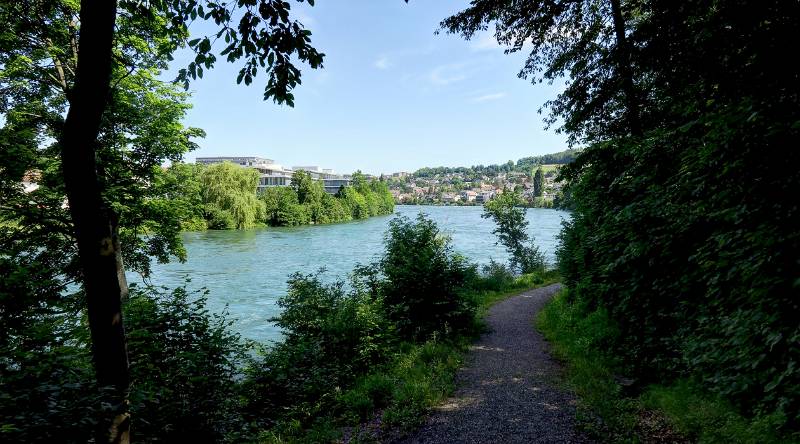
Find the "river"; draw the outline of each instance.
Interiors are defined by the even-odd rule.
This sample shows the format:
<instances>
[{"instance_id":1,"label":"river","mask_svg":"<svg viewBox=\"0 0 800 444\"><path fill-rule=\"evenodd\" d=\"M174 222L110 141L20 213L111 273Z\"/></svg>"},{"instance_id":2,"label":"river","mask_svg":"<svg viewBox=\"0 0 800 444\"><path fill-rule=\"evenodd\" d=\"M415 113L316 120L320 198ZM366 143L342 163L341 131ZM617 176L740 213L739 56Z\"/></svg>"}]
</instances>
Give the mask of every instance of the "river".
<instances>
[{"instance_id":1,"label":"river","mask_svg":"<svg viewBox=\"0 0 800 444\"><path fill-rule=\"evenodd\" d=\"M187 288L195 290L205 288L209 289L208 309L219 313L227 306L232 317L236 319L234 327L243 337L260 341L278 340L281 331L267 320L278 313L277 299L285 293L287 276L296 271L310 273L324 267L324 280L332 281L339 277L345 278L357 263L365 264L376 260L383 250L383 237L392 216L381 216L358 221L330 225L257 229L242 231L211 231L186 233L182 235L188 257L186 263L153 264L151 283L170 287L182 286L190 278ZM420 212L427 213L452 240L454 249L476 263L488 263L490 259L506 261L507 255L502 247L495 244L496 238L491 232L495 224L481 217L482 207L420 206L397 206L394 214L414 217ZM553 263L561 221L569 217L569 213L550 209L528 209L526 216L531 234L549 262Z\"/></svg>"}]
</instances>

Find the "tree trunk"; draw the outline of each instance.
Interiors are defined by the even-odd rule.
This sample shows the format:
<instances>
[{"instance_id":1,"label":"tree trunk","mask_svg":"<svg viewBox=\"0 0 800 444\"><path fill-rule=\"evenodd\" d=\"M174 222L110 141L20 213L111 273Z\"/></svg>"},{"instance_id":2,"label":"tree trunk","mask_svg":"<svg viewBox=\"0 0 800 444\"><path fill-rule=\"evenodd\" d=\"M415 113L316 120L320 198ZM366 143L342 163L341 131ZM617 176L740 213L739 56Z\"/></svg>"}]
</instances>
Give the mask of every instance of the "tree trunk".
<instances>
[{"instance_id":1,"label":"tree trunk","mask_svg":"<svg viewBox=\"0 0 800 444\"><path fill-rule=\"evenodd\" d=\"M93 358L98 385L103 388L103 402L113 407L110 415L101 417L97 433L97 442L128 443L130 423L128 404L129 376L127 352L121 310L121 299L127 294L127 287L121 267L119 244L114 216L103 200L95 156L100 125L109 95L112 66L112 52L116 10L116 0L82 0L80 11L80 35L78 43L78 60L74 86L61 140L63 174L81 262L91 336Z\"/></svg>"},{"instance_id":2,"label":"tree trunk","mask_svg":"<svg viewBox=\"0 0 800 444\"><path fill-rule=\"evenodd\" d=\"M633 80L633 76L631 64L631 54L625 33L625 23L621 9L620 0L610 0L612 9L613 22L616 38L616 57L620 74L622 77L623 85L622 85L626 103L628 124L630 133L635 136L642 136L642 131L640 117L639 103L637 98Z\"/></svg>"}]
</instances>

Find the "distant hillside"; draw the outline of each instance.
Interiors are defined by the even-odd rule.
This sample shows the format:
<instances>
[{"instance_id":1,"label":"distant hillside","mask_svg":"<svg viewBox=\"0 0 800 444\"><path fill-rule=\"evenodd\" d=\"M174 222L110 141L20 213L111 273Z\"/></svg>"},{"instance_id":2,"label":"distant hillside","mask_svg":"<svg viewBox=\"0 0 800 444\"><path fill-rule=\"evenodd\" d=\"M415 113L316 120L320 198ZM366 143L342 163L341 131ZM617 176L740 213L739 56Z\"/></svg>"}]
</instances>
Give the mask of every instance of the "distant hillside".
<instances>
[{"instance_id":1,"label":"distant hillside","mask_svg":"<svg viewBox=\"0 0 800 444\"><path fill-rule=\"evenodd\" d=\"M412 176L422 178L445 174L461 173L493 176L499 173L518 172L524 172L529 173L536 165L549 164L566 164L572 162L580 151L579 149L571 149L565 151L538 156L526 157L520 159L515 163L511 160L503 164L494 164L486 166L482 165L477 165L469 167L424 167L414 172Z\"/></svg>"}]
</instances>

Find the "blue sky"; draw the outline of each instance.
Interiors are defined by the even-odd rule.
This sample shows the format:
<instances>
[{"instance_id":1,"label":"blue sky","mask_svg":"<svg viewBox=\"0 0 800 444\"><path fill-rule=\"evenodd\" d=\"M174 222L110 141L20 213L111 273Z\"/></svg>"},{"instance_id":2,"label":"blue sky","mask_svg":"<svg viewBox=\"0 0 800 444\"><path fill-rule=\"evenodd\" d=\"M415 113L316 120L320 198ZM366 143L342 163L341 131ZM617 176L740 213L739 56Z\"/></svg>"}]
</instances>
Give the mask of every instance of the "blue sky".
<instances>
[{"instance_id":1,"label":"blue sky","mask_svg":"<svg viewBox=\"0 0 800 444\"><path fill-rule=\"evenodd\" d=\"M374 174L413 170L425 166L464 166L507 162L522 157L559 151L566 148L565 137L545 128L538 108L558 93L558 86L534 84L516 77L526 54L505 55L488 34L468 42L454 35L433 35L441 20L467 5L467 1L381 0L317 0L315 7L293 3L294 14L313 32L312 41L316 48L326 54L323 70L302 69L304 82L295 90L295 109L262 100L265 77L261 76L251 86L235 85L237 67L220 60L215 68L191 85L193 107L184 123L205 129L208 137L199 141L201 148L186 157L191 162L197 156L234 155L255 155L270 158L284 165L318 165L349 173L357 169ZM178 54L174 68L187 58Z\"/></svg>"}]
</instances>

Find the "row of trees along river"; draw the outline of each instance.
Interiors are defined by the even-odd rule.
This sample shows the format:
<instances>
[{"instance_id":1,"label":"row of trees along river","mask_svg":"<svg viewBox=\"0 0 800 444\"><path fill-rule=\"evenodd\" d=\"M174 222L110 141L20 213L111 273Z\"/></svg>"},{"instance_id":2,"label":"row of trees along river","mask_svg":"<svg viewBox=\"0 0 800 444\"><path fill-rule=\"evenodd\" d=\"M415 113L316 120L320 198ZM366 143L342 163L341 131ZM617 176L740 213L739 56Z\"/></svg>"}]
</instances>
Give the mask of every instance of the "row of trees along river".
<instances>
[{"instance_id":1,"label":"row of trees along river","mask_svg":"<svg viewBox=\"0 0 800 444\"><path fill-rule=\"evenodd\" d=\"M192 231L211 229L247 229L259 226L293 226L313 224L324 224L362 219L373 216L391 214L394 208L394 201L386 183L382 181L369 181L359 170L352 175L351 186L342 186L334 196L326 193L320 181L313 180L309 173L302 171L294 172L289 187L270 187L257 195L259 175L255 169L243 168L231 163L222 163L209 166L194 164L176 163L167 168L156 171L153 186L160 197L153 199L152 206L161 204L175 213L173 217L178 219L181 229Z\"/></svg>"}]
</instances>

